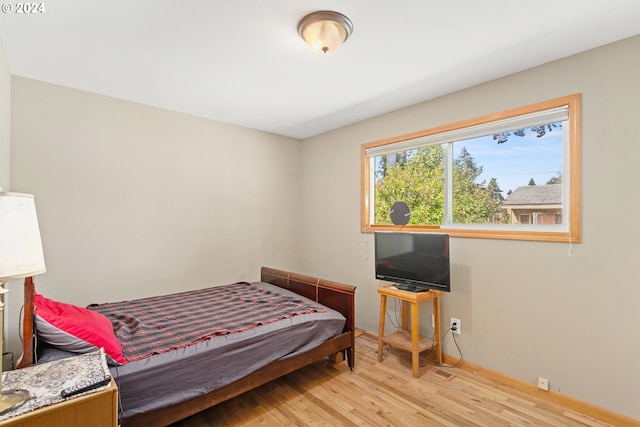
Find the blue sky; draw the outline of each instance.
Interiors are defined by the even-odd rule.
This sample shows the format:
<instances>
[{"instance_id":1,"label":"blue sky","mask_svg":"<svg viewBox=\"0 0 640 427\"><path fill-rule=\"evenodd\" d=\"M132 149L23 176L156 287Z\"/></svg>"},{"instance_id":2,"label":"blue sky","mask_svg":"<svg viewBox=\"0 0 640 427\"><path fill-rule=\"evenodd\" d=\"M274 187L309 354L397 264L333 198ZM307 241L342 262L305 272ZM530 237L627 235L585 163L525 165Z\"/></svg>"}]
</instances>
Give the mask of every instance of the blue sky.
<instances>
[{"instance_id":1,"label":"blue sky","mask_svg":"<svg viewBox=\"0 0 640 427\"><path fill-rule=\"evenodd\" d=\"M532 177L537 185L542 185L562 170L562 129L558 126L541 138L537 138L536 134L527 128L524 136L520 137L512 134L505 143L499 144L489 136L462 141L454 143L454 159L460 154L461 148L465 147L478 166L483 166L483 174L478 178L478 182L484 180L488 181L494 176L497 180L505 198L509 189L514 190L520 186L526 186Z\"/></svg>"}]
</instances>

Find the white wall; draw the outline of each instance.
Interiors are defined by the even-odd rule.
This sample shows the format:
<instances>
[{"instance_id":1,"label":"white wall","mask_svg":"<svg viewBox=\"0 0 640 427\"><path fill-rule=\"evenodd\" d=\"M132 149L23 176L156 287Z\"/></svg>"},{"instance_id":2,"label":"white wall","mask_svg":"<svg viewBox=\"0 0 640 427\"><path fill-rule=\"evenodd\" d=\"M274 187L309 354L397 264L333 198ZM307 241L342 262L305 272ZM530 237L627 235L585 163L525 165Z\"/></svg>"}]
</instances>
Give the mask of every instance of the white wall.
<instances>
[{"instance_id":1,"label":"white wall","mask_svg":"<svg viewBox=\"0 0 640 427\"><path fill-rule=\"evenodd\" d=\"M11 104L11 79L8 64L4 52L2 42L0 39L0 190L5 192L10 191L10 124L11 114L10 110ZM7 305L4 310L2 321L2 327L0 333L6 336L9 328L5 320L12 314ZM0 347L0 352L3 353L7 347L4 341L1 349ZM0 363L0 372L3 367L3 357ZM6 296L2 299L7 300Z\"/></svg>"},{"instance_id":2,"label":"white wall","mask_svg":"<svg viewBox=\"0 0 640 427\"><path fill-rule=\"evenodd\" d=\"M10 179L10 123L11 115L10 111L11 103L11 78L1 39L0 41L0 188L4 191L9 191Z\"/></svg>"},{"instance_id":3,"label":"white wall","mask_svg":"<svg viewBox=\"0 0 640 427\"><path fill-rule=\"evenodd\" d=\"M48 272L36 278L37 289L46 296L79 305L162 294L241 280L257 280L262 264L293 270L297 251L292 242L296 228L300 141L14 76L13 80L11 175L13 189L35 194ZM10 296L12 330L17 331L17 314L22 295L21 287L14 282ZM15 332L9 337L15 352L19 343Z\"/></svg>"},{"instance_id":4,"label":"white wall","mask_svg":"<svg viewBox=\"0 0 640 427\"><path fill-rule=\"evenodd\" d=\"M552 390L640 419L640 365L637 358L640 353L640 283L637 271L640 235L637 167L640 156L638 120L640 113L640 37L635 37L478 86L305 140L302 152L302 222L298 243L303 250L302 271L357 285L356 325L377 334L379 300L373 266L373 237L359 233L360 195L360 144L578 92L582 93L582 210L583 244L569 244L452 238L451 245L453 291L442 299L443 319L448 326L450 316L461 318L462 334L458 340L466 360L535 384L539 376L549 379ZM421 320L423 333L431 337L430 310L425 306ZM452 356L459 355L450 337L445 341L445 351Z\"/></svg>"}]
</instances>

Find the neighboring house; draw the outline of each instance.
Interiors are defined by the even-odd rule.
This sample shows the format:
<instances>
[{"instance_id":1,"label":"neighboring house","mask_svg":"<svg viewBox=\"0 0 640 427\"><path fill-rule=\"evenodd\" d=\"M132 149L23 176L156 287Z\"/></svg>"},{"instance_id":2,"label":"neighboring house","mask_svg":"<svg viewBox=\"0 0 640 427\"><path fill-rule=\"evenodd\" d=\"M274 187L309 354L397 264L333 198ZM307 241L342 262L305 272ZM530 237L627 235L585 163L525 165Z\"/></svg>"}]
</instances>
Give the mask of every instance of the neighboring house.
<instances>
[{"instance_id":1,"label":"neighboring house","mask_svg":"<svg viewBox=\"0 0 640 427\"><path fill-rule=\"evenodd\" d=\"M531 185L519 187L514 191L504 200L502 204L506 212L505 213L509 215L511 224L562 224L562 184L551 184L549 185Z\"/></svg>"}]
</instances>

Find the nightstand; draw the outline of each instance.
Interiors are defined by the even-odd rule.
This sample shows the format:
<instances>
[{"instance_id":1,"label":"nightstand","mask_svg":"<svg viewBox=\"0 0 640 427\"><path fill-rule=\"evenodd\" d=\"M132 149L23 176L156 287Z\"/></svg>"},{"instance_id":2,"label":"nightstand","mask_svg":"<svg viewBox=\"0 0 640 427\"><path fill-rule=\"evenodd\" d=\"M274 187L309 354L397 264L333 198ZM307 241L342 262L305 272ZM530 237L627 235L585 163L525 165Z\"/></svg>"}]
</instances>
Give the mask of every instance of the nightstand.
<instances>
[{"instance_id":1,"label":"nightstand","mask_svg":"<svg viewBox=\"0 0 640 427\"><path fill-rule=\"evenodd\" d=\"M74 397L65 399L60 396L61 390L78 381L108 373L103 352L96 352L32 366L4 373L3 389L18 388L27 390L32 396L26 403L1 415L0 427L10 426L23 427L118 427L118 397L116 384L112 378L110 384Z\"/></svg>"},{"instance_id":2,"label":"nightstand","mask_svg":"<svg viewBox=\"0 0 640 427\"><path fill-rule=\"evenodd\" d=\"M37 409L0 422L1 427L9 426L14 427L80 427L84 426L91 427L117 427L117 388L113 379L108 389L92 393Z\"/></svg>"},{"instance_id":3,"label":"nightstand","mask_svg":"<svg viewBox=\"0 0 640 427\"><path fill-rule=\"evenodd\" d=\"M419 353L434 347L436 356L437 364L442 364L440 321L440 305L439 298L444 292L433 290L422 292L413 292L398 289L394 284L377 288L380 295L379 339L378 352L378 362L383 361L383 347L385 343L412 352L412 368L414 377L419 377ZM402 301L402 329L386 336L384 335L385 327L387 297L397 298ZM431 300L433 303L433 309L435 328L435 342L419 335L419 304ZM409 309L411 313L411 328L408 327Z\"/></svg>"}]
</instances>

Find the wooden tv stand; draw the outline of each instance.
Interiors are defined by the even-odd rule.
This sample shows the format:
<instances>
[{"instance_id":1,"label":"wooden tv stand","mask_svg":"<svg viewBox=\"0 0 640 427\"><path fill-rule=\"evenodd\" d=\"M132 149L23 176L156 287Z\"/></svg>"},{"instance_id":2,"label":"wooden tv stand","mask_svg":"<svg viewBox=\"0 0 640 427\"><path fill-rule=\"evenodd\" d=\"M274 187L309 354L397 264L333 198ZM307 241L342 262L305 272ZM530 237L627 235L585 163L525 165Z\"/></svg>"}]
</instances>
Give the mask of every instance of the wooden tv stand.
<instances>
[{"instance_id":1,"label":"wooden tv stand","mask_svg":"<svg viewBox=\"0 0 640 427\"><path fill-rule=\"evenodd\" d=\"M424 292L413 292L399 289L394 285L388 285L377 288L380 295L380 310L378 342L378 362L383 361L383 347L385 343L412 352L412 368L414 377L419 377L419 354L435 346L435 353L438 364L442 364L440 313L440 302L439 298L443 293L442 291L432 290ZM402 330L384 336L385 327L387 297L393 297L402 300ZM419 304L432 299L435 328L435 342L419 335ZM411 328L408 327L409 307L411 312Z\"/></svg>"}]
</instances>

